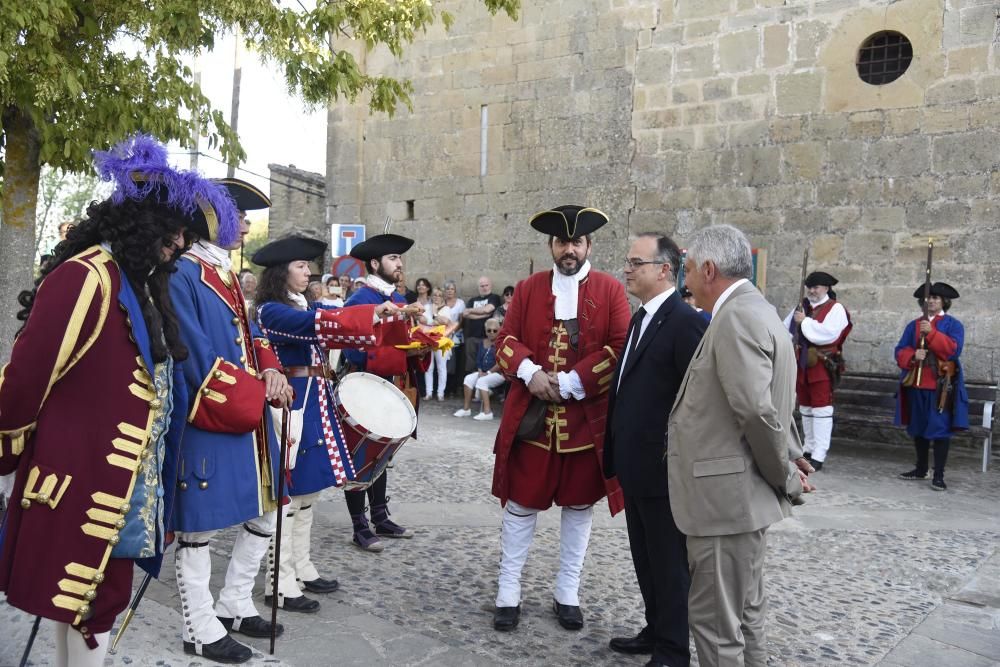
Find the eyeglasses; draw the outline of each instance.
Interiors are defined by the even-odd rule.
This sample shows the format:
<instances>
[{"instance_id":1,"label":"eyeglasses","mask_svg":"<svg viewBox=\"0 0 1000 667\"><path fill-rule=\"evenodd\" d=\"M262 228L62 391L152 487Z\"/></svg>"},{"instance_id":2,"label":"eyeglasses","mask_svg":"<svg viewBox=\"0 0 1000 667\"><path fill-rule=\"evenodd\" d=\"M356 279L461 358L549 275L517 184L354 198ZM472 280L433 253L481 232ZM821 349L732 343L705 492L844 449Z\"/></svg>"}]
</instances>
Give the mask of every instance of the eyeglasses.
<instances>
[{"instance_id":1,"label":"eyeglasses","mask_svg":"<svg viewBox=\"0 0 1000 667\"><path fill-rule=\"evenodd\" d=\"M662 265L668 263L664 261L654 260L644 260L637 258L624 258L624 264L625 266L634 270L648 264Z\"/></svg>"},{"instance_id":2,"label":"eyeglasses","mask_svg":"<svg viewBox=\"0 0 1000 667\"><path fill-rule=\"evenodd\" d=\"M487 328L485 331L487 332L485 333L498 333L499 331L499 329L491 329Z\"/></svg>"}]
</instances>

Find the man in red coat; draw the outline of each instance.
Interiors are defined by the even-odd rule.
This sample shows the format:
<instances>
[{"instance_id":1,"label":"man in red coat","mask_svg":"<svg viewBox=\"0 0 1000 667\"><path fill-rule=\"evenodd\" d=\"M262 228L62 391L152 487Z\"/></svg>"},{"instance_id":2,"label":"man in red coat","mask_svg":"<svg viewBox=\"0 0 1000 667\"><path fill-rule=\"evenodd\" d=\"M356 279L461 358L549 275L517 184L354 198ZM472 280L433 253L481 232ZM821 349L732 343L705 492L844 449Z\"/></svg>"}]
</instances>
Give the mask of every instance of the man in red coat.
<instances>
[{"instance_id":1,"label":"man in red coat","mask_svg":"<svg viewBox=\"0 0 1000 667\"><path fill-rule=\"evenodd\" d=\"M520 614L520 577L533 536L537 513L555 504L561 506L560 567L555 586L553 609L562 627L576 631L584 625L578 597L579 581L592 525L593 504L607 495L612 515L623 508L622 494L616 479L604 480L601 467L608 392L629 322L629 308L622 284L610 275L593 270L588 260L592 247L590 234L608 222L607 216L594 208L563 206L535 215L529 222L534 229L548 235L554 270L535 274L518 284L496 343L498 366L512 382L495 445L496 456L492 491L504 507L499 584L494 619L495 630L510 631L517 626Z\"/></svg>"}]
</instances>

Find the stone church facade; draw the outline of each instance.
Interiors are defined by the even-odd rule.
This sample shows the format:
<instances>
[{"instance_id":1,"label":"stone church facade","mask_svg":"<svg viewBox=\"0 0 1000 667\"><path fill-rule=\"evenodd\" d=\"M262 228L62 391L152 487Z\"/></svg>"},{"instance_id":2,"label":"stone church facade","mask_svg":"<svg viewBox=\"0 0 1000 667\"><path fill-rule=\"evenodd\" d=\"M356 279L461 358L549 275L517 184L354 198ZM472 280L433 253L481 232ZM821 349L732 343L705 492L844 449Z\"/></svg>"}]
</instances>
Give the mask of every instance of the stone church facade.
<instances>
[{"instance_id":1,"label":"stone church facade","mask_svg":"<svg viewBox=\"0 0 1000 667\"><path fill-rule=\"evenodd\" d=\"M679 241L708 223L732 223L768 252L766 295L784 315L795 303L803 248L810 247L810 268L827 270L842 280L837 290L857 322L847 351L854 370L892 370L892 349L906 320L918 314L911 292L922 279L928 236L935 238L934 279L949 282L963 294L951 311L966 324L966 374L977 379L997 377L996 342L1000 337L1000 241L997 206L1000 195L1000 57L996 3L979 0L525 0L519 20L491 16L476 3L449 3L457 21L446 34L440 26L417 39L400 63L381 51L359 55L368 73L407 77L413 81L412 112L403 107L392 117L369 114L362 104L336 106L329 111L325 223L365 223L373 235L391 215L394 230L418 240L408 257L409 278L458 279L463 293L473 293L478 275L491 275L498 288L551 265L544 239L526 225L531 213L560 203L583 203L606 211L613 222L595 235L594 265L618 275L631 232L662 230ZM884 32L905 37L913 56L902 76L880 86L861 80L857 64L867 39Z\"/></svg>"}]
</instances>

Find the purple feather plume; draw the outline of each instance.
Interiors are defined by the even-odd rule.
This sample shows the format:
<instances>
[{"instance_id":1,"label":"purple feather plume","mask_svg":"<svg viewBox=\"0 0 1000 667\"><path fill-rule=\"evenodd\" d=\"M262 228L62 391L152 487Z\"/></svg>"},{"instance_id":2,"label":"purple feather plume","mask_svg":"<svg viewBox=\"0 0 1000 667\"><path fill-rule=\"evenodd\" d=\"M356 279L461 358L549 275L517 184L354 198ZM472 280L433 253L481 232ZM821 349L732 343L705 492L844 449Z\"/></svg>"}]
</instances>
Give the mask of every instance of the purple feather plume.
<instances>
[{"instance_id":1,"label":"purple feather plume","mask_svg":"<svg viewBox=\"0 0 1000 667\"><path fill-rule=\"evenodd\" d=\"M106 151L94 151L95 168L101 179L116 184L110 199L116 204L122 203L126 198L138 201L144 199L161 185L166 193L165 204L193 218L205 204L213 208L218 221L218 231L215 238L205 239L227 248L239 237L238 213L234 202L224 187L203 177L195 171L177 170L168 164L166 146L150 135L136 134ZM143 178L135 179L134 174L141 174Z\"/></svg>"}]
</instances>

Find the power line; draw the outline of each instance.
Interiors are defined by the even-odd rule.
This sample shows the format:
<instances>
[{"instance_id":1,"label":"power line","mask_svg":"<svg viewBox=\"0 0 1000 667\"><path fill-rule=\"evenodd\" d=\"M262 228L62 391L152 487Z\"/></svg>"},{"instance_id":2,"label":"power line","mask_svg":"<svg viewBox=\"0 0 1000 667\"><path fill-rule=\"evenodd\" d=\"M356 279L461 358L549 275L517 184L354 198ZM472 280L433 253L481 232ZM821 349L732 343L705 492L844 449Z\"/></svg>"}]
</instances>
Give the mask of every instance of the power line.
<instances>
[{"instance_id":1,"label":"power line","mask_svg":"<svg viewBox=\"0 0 1000 667\"><path fill-rule=\"evenodd\" d=\"M280 186L307 194L318 197L326 197L325 192L319 192L301 187L292 184L279 181L269 176L264 175L242 167L236 167L237 170L257 177L266 180L270 183L276 183ZM180 152L171 152L172 155L192 155L196 154L200 157L204 157L210 159L219 163L228 165L228 163L216 157L200 151L182 151Z\"/></svg>"}]
</instances>

